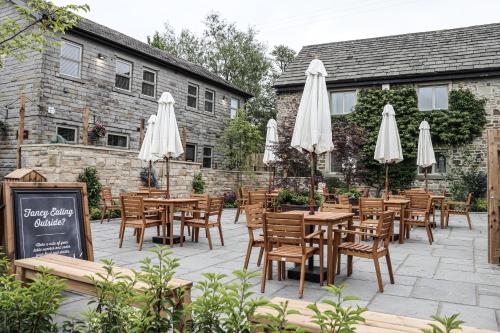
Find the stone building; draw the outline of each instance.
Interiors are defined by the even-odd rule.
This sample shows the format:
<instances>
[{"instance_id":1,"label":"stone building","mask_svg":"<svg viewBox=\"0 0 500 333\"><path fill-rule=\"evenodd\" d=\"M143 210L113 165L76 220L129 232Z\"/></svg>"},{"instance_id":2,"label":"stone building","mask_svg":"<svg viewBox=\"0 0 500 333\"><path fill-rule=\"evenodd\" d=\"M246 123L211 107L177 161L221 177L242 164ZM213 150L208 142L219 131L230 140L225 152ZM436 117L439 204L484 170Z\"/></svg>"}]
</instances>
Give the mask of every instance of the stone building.
<instances>
[{"instance_id":1,"label":"stone building","mask_svg":"<svg viewBox=\"0 0 500 333\"><path fill-rule=\"evenodd\" d=\"M217 150L218 141L224 129L226 119L235 115L237 109L251 96L247 93L200 66L169 55L135 39L84 18L75 27L60 38L58 45L50 45L42 52L27 52L24 61L9 58L3 59L3 66L0 70L0 119L10 127L7 136L0 139L0 177L15 169L15 153L16 131L19 119L19 96L23 95L27 97L24 145L40 145L38 149L24 149L35 156L54 150L58 144L82 145L83 109L90 108L89 127L91 131L96 122L101 122L106 129L106 136L92 141L92 145L104 148L134 151L139 150L141 120L146 120L157 111L157 101L163 91L171 92L176 102L175 109L179 128L186 133L184 160L200 163L202 168L220 168L223 156ZM0 21L5 18L18 18L15 7L20 1L13 0L0 3ZM33 161L33 167L44 167L27 155L23 155L24 161ZM48 143L57 143L48 148Z\"/></svg>"},{"instance_id":2,"label":"stone building","mask_svg":"<svg viewBox=\"0 0 500 333\"><path fill-rule=\"evenodd\" d=\"M466 88L471 90L476 96L487 99L486 105L487 121L486 129L500 127L500 23L454 29L415 33L391 36L304 46L276 83L278 95L278 122L284 120L287 116L296 114L305 82L305 71L314 56L323 61L329 76L325 79L330 96L331 116L354 112L358 92L364 88L390 89L399 85L413 85L417 90L419 108L421 112L437 109L448 109L448 93L454 89ZM486 170L486 131L470 145L458 147L435 147L437 164L432 167L429 178L435 180L429 183L435 187L443 187L447 172L452 164L460 164L464 151L471 153L482 168ZM320 159L320 168L326 176L340 176L338 163L329 154ZM417 183L423 179L423 171L419 170Z\"/></svg>"}]
</instances>

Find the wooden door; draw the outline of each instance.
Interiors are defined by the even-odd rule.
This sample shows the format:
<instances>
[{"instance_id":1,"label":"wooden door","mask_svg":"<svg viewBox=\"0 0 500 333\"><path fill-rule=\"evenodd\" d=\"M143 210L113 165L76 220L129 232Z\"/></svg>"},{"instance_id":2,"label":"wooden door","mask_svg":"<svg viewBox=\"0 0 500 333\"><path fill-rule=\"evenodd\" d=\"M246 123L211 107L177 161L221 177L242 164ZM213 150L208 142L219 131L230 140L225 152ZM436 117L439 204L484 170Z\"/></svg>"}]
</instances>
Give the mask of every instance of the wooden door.
<instances>
[{"instance_id":1,"label":"wooden door","mask_svg":"<svg viewBox=\"0 0 500 333\"><path fill-rule=\"evenodd\" d=\"M500 130L488 130L488 213L488 259L490 263L496 264L500 264L500 175Z\"/></svg>"}]
</instances>

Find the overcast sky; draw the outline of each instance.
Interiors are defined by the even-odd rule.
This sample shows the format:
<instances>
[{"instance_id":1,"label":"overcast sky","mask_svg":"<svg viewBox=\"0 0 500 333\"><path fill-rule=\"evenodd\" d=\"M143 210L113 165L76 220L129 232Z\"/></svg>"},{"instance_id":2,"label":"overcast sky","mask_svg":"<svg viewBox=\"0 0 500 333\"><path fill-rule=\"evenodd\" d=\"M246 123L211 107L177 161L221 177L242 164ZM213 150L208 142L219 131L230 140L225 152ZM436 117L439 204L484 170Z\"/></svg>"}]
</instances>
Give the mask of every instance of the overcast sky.
<instances>
[{"instance_id":1,"label":"overcast sky","mask_svg":"<svg viewBox=\"0 0 500 333\"><path fill-rule=\"evenodd\" d=\"M85 16L90 19L143 41L156 30L162 30L164 21L169 23L178 31L185 27L198 34L203 30L202 20L209 12L218 12L229 21L236 22L239 28L244 29L251 26L259 31L258 39L271 47L278 44L285 44L298 51L304 45L423 31L460 27L481 24L500 22L500 0L317 0L248 0L244 1L232 0L181 0L177 1L159 0L54 0L59 5L68 3L87 4L92 8Z\"/></svg>"}]
</instances>

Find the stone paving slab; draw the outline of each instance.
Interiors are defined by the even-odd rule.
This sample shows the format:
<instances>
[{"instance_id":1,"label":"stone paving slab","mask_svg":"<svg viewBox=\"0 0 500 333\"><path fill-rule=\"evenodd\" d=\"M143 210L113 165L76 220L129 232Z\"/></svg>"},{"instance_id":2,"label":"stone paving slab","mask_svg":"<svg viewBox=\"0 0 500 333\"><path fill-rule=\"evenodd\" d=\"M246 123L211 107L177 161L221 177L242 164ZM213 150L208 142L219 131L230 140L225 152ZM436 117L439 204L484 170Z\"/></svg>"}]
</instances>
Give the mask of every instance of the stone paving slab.
<instances>
[{"instance_id":1,"label":"stone paving slab","mask_svg":"<svg viewBox=\"0 0 500 333\"><path fill-rule=\"evenodd\" d=\"M346 277L346 257L342 258L342 271L336 278L336 285L345 282L349 285L346 294L359 296L360 300L354 303L374 311L424 318L437 314L449 314L460 312L468 325L483 328L500 329L500 266L488 265L486 256L487 242L487 218L485 214L472 214L473 230L469 230L467 224L459 218L453 219L448 230L434 229L435 243L430 247L424 230L419 229L411 231L411 239L402 244L392 243L390 248L395 274L395 285L390 285L385 259L380 260L385 293L378 291L373 261L359 258L353 260L353 275ZM248 237L243 215L237 224L233 224L235 209L225 209L222 218L225 247L221 246L218 232L212 231L213 250L209 251L204 232L200 233L200 242L194 244L188 236L183 248L177 245L171 250L173 255L181 260L176 276L196 282L203 280L202 274L206 272L216 272L228 275L227 281L233 280L232 271L242 268ZM127 230L123 247L118 249L118 238L119 220L115 219L107 223L92 222L94 253L96 260L107 258L113 259L116 264L140 270L140 261L149 256L155 261L154 256L149 250L155 247L150 238L157 233L153 228L146 231L143 251L138 251L131 230ZM273 281L267 281L264 296L268 298L277 297L298 298L298 280ZM88 297L67 293L68 298L61 308L58 320L77 315L85 309ZM329 295L316 283L305 282L304 300L319 301ZM252 271L262 271L257 265L258 250L254 248L248 269ZM255 278L253 290L260 296L260 278ZM194 288L193 297L197 297L199 292ZM179 234L179 229L176 224L174 233Z\"/></svg>"}]
</instances>

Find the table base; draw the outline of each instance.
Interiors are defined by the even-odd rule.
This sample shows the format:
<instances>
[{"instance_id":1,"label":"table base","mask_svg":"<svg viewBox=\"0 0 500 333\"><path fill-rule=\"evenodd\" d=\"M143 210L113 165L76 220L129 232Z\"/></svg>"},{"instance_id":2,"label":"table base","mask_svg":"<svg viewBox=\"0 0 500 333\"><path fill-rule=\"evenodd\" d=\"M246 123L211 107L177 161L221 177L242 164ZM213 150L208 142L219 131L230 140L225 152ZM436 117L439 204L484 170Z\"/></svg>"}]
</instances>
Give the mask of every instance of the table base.
<instances>
[{"instance_id":1,"label":"table base","mask_svg":"<svg viewBox=\"0 0 500 333\"><path fill-rule=\"evenodd\" d=\"M152 241L154 243L159 244L163 244L163 237L159 236L153 236ZM180 243L181 237L180 235L174 235L173 238L173 243L176 244ZM169 245L170 243L170 238L171 237L167 236L165 238L165 245ZM185 238L184 236L184 240L185 242Z\"/></svg>"},{"instance_id":2,"label":"table base","mask_svg":"<svg viewBox=\"0 0 500 333\"><path fill-rule=\"evenodd\" d=\"M319 267L315 266L311 271L311 269L306 267L305 278L306 281L318 283L320 282L320 271ZM300 280L300 273L301 271L300 266L288 269L287 276L289 279ZM323 272L325 285L326 285L327 279L327 271L326 267L324 267Z\"/></svg>"}]
</instances>

